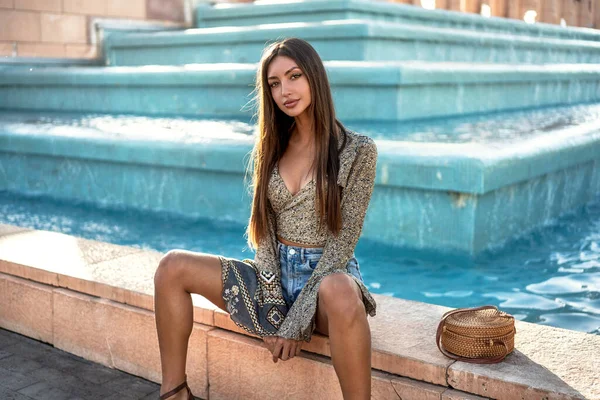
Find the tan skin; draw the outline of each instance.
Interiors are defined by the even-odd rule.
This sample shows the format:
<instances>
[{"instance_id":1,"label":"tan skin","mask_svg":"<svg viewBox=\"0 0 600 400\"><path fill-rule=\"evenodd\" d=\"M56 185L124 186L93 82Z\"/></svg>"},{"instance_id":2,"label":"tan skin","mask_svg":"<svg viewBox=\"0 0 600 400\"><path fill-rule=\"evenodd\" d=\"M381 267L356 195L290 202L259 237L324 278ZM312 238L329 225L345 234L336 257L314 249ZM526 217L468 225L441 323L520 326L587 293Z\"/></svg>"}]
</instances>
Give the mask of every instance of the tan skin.
<instances>
[{"instance_id":1,"label":"tan skin","mask_svg":"<svg viewBox=\"0 0 600 400\"><path fill-rule=\"evenodd\" d=\"M226 312L226 306L222 298L221 266L218 257L209 254L175 250L167 253L160 262L155 275L155 315L161 356L162 378L161 395L184 382L188 341L193 325L193 308L190 293L200 294ZM340 383L344 399L369 399L371 386L371 335L360 290L351 278L343 274L333 274L324 278L319 288L316 322L316 331L329 337L333 365ZM314 172L310 169L314 153L314 134L311 120L306 110L311 101L308 81L292 59L278 55L271 63L268 73L273 99L284 112L295 118L296 124L285 153L279 161L279 172L289 191L294 194L303 188L313 177ZM300 354L303 342L276 337L264 337L264 343L271 353L274 362L289 360ZM187 393L182 391L168 399L186 399ZM285 101L295 100L293 107L285 107ZM304 244L282 241L287 244L306 247Z\"/></svg>"}]
</instances>

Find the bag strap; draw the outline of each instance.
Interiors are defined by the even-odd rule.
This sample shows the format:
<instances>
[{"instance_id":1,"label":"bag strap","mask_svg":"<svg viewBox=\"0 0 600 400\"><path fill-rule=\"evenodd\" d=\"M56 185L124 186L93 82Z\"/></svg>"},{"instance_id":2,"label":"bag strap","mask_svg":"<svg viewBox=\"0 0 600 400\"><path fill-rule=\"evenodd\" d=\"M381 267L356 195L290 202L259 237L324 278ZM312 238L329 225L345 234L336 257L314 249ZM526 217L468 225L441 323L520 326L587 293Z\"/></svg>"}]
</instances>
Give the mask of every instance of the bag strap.
<instances>
[{"instance_id":1,"label":"bag strap","mask_svg":"<svg viewBox=\"0 0 600 400\"><path fill-rule=\"evenodd\" d=\"M443 332L444 324L447 318L452 315L467 312L489 309L493 309L498 310L496 306L489 305L485 306L470 308L461 308L449 311L444 314L443 315L437 329L436 338L436 343L439 350L446 356L454 360L480 364L488 364L497 363L503 360L508 353L508 348L504 342L497 340L490 340L492 345L496 344L504 347L505 351L503 355L492 358L469 358L463 357L450 353L444 349L441 343L441 337Z\"/></svg>"}]
</instances>

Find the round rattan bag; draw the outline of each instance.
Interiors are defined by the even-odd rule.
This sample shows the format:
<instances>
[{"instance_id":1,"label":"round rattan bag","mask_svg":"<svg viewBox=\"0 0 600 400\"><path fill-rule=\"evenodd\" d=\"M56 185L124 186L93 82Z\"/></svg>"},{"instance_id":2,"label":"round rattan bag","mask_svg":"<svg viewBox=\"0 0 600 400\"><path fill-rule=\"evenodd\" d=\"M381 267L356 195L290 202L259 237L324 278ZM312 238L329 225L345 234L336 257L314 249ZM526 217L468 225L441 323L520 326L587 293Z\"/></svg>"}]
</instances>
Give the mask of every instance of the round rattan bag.
<instances>
[{"instance_id":1,"label":"round rattan bag","mask_svg":"<svg viewBox=\"0 0 600 400\"><path fill-rule=\"evenodd\" d=\"M494 306L483 306L474 308L461 308L450 311L444 314L438 326L436 337L437 346L443 354L452 359L474 363L496 363L502 361L514 348L514 339L516 331L514 316L499 310Z\"/></svg>"}]
</instances>

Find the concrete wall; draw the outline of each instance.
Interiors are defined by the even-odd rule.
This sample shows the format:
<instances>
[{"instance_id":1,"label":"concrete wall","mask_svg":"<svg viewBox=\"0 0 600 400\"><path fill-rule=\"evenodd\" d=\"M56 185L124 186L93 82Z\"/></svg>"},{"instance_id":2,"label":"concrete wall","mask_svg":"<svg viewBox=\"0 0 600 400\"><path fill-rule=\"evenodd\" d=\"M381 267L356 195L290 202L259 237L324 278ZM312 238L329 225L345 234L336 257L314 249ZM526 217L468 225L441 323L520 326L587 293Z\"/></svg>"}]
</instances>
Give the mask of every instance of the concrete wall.
<instances>
[{"instance_id":1,"label":"concrete wall","mask_svg":"<svg viewBox=\"0 0 600 400\"><path fill-rule=\"evenodd\" d=\"M91 58L96 57L96 46L92 37L95 22L104 19L140 22L145 21L173 24L186 22L185 7L187 0L18 0L0 0L0 56L41 57L58 57Z\"/></svg>"}]
</instances>

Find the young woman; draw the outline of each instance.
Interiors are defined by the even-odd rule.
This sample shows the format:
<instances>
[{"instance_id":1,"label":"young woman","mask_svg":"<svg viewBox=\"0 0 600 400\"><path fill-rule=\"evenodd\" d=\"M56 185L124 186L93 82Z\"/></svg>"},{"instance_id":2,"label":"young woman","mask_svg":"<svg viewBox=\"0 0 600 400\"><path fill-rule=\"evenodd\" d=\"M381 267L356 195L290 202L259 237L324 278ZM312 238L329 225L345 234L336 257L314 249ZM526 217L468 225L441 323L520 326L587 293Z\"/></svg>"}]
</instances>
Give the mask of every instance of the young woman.
<instances>
[{"instance_id":1,"label":"young woman","mask_svg":"<svg viewBox=\"0 0 600 400\"><path fill-rule=\"evenodd\" d=\"M291 38L273 44L264 50L257 76L258 118L258 136L253 152L253 203L247 232L249 245L257 250L254 259L240 260L185 251L169 251L161 261L155 276L155 310L162 365L161 399L192 398L185 380L185 368L188 340L192 327L192 305L190 293L198 293L229 313L234 322L248 331L262 337L275 362L288 360L299 354L303 341L309 341L314 330L329 337L333 364L345 399L369 399L371 384L371 337L366 314L374 316L376 304L363 282L354 253L374 186L377 152L373 139L349 131L336 119L329 83L322 61L311 45L301 39Z\"/></svg>"}]
</instances>

